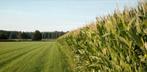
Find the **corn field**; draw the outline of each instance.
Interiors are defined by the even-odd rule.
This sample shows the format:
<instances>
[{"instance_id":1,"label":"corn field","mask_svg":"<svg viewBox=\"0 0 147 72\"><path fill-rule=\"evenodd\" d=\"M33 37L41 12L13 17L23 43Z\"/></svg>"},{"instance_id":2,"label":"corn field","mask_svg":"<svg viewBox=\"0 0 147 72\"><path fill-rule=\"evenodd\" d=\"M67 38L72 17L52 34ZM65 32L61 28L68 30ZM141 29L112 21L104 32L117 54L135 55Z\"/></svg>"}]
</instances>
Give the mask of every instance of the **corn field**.
<instances>
[{"instance_id":1,"label":"corn field","mask_svg":"<svg viewBox=\"0 0 147 72\"><path fill-rule=\"evenodd\" d=\"M119 11L114 11L114 13L110 15L103 17L104 18L98 17L96 18L96 22L90 25L68 33L58 39L58 41L63 47L65 51L64 51L67 57L68 55L70 66L72 67L73 71L74 72L146 72L147 70L147 3L143 2L145 3L139 3L139 4L136 8L124 9L124 11L123 12Z\"/></svg>"}]
</instances>

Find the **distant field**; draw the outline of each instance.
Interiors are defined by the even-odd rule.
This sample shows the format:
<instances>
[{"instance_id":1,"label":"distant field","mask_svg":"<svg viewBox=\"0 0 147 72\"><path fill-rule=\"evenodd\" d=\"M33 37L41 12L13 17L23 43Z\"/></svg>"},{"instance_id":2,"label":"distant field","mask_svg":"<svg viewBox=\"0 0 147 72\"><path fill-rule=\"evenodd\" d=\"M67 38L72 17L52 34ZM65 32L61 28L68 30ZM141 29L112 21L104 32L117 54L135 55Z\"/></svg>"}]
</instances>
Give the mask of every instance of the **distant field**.
<instances>
[{"instance_id":1,"label":"distant field","mask_svg":"<svg viewBox=\"0 0 147 72\"><path fill-rule=\"evenodd\" d=\"M0 39L0 42L32 42L32 39ZM38 42L48 42L55 41L55 39L42 39L42 40Z\"/></svg>"},{"instance_id":2,"label":"distant field","mask_svg":"<svg viewBox=\"0 0 147 72\"><path fill-rule=\"evenodd\" d=\"M0 72L68 72L68 67L64 57L59 49L56 44L56 42L0 42Z\"/></svg>"}]
</instances>

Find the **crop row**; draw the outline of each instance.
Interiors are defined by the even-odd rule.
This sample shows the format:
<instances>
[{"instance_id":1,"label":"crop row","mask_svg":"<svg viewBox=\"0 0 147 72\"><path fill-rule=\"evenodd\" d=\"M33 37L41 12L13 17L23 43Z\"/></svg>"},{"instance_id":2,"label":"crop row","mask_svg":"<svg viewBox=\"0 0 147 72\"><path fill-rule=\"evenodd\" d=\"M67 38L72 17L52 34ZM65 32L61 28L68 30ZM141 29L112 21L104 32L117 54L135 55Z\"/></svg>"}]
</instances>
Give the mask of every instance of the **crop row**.
<instances>
[{"instance_id":1,"label":"crop row","mask_svg":"<svg viewBox=\"0 0 147 72\"><path fill-rule=\"evenodd\" d=\"M69 59L70 65L73 69L74 72L143 72L147 71L147 3L140 2L138 8L134 8L126 9L122 12L118 10L113 13L113 14L106 16L102 18L98 18L96 19L97 21L91 25L89 26L84 27L74 31L72 31L58 39L58 42L63 46L64 52Z\"/></svg>"}]
</instances>

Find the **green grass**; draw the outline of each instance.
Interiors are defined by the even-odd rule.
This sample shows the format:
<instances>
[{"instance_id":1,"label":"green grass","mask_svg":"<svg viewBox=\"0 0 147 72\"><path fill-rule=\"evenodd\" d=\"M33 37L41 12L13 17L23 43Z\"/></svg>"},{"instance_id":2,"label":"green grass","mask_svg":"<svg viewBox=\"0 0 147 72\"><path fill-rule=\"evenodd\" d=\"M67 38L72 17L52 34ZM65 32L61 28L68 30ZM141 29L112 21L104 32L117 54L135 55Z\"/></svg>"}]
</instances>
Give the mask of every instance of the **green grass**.
<instances>
[{"instance_id":1,"label":"green grass","mask_svg":"<svg viewBox=\"0 0 147 72\"><path fill-rule=\"evenodd\" d=\"M59 47L57 43L55 42L0 42L0 72L69 72L69 67L65 57L62 52L61 52Z\"/></svg>"}]
</instances>

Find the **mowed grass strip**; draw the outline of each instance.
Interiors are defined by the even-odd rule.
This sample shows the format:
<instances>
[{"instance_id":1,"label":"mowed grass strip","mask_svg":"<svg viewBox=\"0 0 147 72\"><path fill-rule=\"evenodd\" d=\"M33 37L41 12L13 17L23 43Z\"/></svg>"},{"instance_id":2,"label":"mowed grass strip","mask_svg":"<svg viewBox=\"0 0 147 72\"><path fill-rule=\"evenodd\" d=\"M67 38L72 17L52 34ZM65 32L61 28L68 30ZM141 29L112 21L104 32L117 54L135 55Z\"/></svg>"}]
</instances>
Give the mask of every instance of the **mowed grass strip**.
<instances>
[{"instance_id":1,"label":"mowed grass strip","mask_svg":"<svg viewBox=\"0 0 147 72\"><path fill-rule=\"evenodd\" d=\"M0 68L4 66L5 64L9 63L14 60L17 59L22 56L28 53L33 51L38 48L40 48L40 45L36 45L38 46L34 46L26 47L27 48L23 47L25 48L21 50L16 50L11 52L5 53L7 54L0 55Z\"/></svg>"},{"instance_id":2,"label":"mowed grass strip","mask_svg":"<svg viewBox=\"0 0 147 72\"><path fill-rule=\"evenodd\" d=\"M27 46L33 45L31 43L23 44L18 44L17 43L17 47L16 44L15 44L11 42L6 42L8 43L2 42L0 44L0 55L11 52L21 49L27 48Z\"/></svg>"},{"instance_id":3,"label":"mowed grass strip","mask_svg":"<svg viewBox=\"0 0 147 72\"><path fill-rule=\"evenodd\" d=\"M0 42L0 68L0 72L69 72L68 63L67 65L66 61L62 55L62 52L60 52L58 46L57 46L56 42ZM5 51L4 55L3 53L1 54L4 50ZM2 49L3 51L1 51Z\"/></svg>"}]
</instances>

